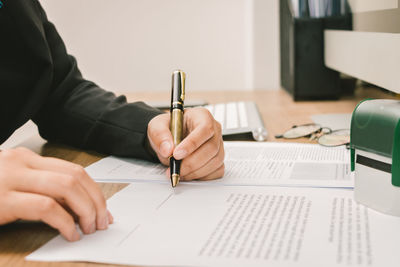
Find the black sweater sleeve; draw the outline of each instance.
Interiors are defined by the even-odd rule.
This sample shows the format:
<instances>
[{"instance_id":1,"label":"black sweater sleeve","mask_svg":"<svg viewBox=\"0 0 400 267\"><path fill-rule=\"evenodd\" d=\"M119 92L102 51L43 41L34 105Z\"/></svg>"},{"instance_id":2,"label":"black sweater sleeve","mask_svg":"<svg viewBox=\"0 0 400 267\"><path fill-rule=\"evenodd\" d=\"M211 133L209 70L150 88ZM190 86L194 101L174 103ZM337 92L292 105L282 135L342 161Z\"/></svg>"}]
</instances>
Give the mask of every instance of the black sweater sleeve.
<instances>
[{"instance_id":1,"label":"black sweater sleeve","mask_svg":"<svg viewBox=\"0 0 400 267\"><path fill-rule=\"evenodd\" d=\"M60 142L85 149L92 149L103 153L121 156L128 156L141 158L149 160L157 160L146 145L147 127L149 121L155 116L162 113L158 110L150 107L141 102L127 103L126 98L122 96L116 97L113 93L105 91L92 82L84 79L79 71L76 60L72 56L68 55L64 44L53 24L49 22L39 3L35 0L23 0L20 5L27 5L23 2L31 2L32 6L27 8L34 9L34 12L30 12L31 16L38 16L39 25L34 28L43 36L46 48L41 50L48 59L50 66L46 68L51 81L47 83L49 88L43 96L44 101L32 117L33 121L38 125L41 136L48 140Z\"/></svg>"}]
</instances>

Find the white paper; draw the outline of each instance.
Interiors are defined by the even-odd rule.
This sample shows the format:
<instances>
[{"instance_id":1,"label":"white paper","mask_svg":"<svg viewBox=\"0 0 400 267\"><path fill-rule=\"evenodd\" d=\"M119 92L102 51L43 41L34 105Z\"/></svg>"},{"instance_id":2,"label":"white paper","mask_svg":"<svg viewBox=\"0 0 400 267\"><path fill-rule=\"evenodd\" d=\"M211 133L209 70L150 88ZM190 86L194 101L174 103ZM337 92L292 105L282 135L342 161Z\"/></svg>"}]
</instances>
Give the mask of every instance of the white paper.
<instances>
[{"instance_id":1,"label":"white paper","mask_svg":"<svg viewBox=\"0 0 400 267\"><path fill-rule=\"evenodd\" d=\"M311 118L314 122L324 127L328 127L333 130L346 129L350 129L351 125L351 121L352 115L351 113L334 113L330 114L320 114L312 115Z\"/></svg>"},{"instance_id":2,"label":"white paper","mask_svg":"<svg viewBox=\"0 0 400 267\"><path fill-rule=\"evenodd\" d=\"M1 150L8 149L23 145L23 143L33 136L40 138L38 128L30 119L29 121L15 131L13 133L6 141L1 144L0 143L0 148Z\"/></svg>"},{"instance_id":3,"label":"white paper","mask_svg":"<svg viewBox=\"0 0 400 267\"><path fill-rule=\"evenodd\" d=\"M27 257L28 260L43 261L89 261L106 263L157 266L307 266L325 267L336 266L375 266L396 267L400 266L400 257L398 250L400 243L400 218L381 214L357 204L353 201L353 191L344 189L311 188L259 187L246 186L236 187L180 185L175 192L167 184L151 183L135 183L116 194L108 203L109 207L115 218L115 222L108 230L85 236L80 242L69 243L59 236L55 238L41 248Z\"/></svg>"},{"instance_id":4,"label":"white paper","mask_svg":"<svg viewBox=\"0 0 400 267\"><path fill-rule=\"evenodd\" d=\"M225 165L226 169L224 177L218 180L212 181L206 183L225 185L273 185L296 186L335 187L353 188L354 180L350 170L350 153L344 146L336 147L324 147L320 145L291 143L225 142ZM108 157L89 166L85 169L93 179L99 182L131 182L140 181L169 183L165 173L166 169L163 165L140 160Z\"/></svg>"}]
</instances>

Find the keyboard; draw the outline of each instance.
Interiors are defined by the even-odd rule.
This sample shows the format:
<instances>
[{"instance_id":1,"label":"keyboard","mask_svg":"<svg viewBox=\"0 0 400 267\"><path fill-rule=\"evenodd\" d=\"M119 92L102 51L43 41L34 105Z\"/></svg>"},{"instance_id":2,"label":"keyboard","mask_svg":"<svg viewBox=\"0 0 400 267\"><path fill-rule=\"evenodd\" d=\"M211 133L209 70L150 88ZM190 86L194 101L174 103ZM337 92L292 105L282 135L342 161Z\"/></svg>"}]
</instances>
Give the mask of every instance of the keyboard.
<instances>
[{"instance_id":1,"label":"keyboard","mask_svg":"<svg viewBox=\"0 0 400 267\"><path fill-rule=\"evenodd\" d=\"M258 110L257 106L255 102L248 102L243 101L237 102L222 103L204 106L222 126L222 133L224 137L233 137L242 135L251 134L253 139L257 141L266 141L268 134L264 126L262 118Z\"/></svg>"}]
</instances>

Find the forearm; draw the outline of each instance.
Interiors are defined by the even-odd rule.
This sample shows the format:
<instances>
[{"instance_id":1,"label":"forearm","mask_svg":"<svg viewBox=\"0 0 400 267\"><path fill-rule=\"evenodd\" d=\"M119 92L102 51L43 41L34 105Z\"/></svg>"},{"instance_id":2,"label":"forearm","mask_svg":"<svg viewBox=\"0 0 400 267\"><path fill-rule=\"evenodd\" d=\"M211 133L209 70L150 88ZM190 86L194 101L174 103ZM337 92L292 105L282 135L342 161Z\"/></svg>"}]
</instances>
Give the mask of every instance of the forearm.
<instances>
[{"instance_id":1,"label":"forearm","mask_svg":"<svg viewBox=\"0 0 400 267\"><path fill-rule=\"evenodd\" d=\"M158 110L150 107L141 102L131 103L127 103L124 96L117 97L112 93L101 89L92 83L88 82L81 82L71 95L67 95L60 98L54 97L53 101L49 101L33 119L38 124L40 133L45 139L52 141L60 142L81 148L95 150L102 153L110 154L119 156L136 157L151 160L156 160L146 144L146 135L148 122L155 116L162 113Z\"/></svg>"}]
</instances>

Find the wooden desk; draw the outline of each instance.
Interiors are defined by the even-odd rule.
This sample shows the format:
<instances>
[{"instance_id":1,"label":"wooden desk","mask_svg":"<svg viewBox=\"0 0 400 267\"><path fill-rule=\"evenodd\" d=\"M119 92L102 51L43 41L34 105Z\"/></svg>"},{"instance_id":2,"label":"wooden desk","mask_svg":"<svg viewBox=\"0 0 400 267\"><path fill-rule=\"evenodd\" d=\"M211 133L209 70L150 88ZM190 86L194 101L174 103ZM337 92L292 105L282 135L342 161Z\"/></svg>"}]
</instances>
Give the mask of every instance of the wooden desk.
<instances>
[{"instance_id":1,"label":"wooden desk","mask_svg":"<svg viewBox=\"0 0 400 267\"><path fill-rule=\"evenodd\" d=\"M256 101L262 115L269 134L268 141L282 141L274 139L274 135L281 133L293 125L311 122L310 116L315 114L332 113L350 113L359 101L366 98L392 98L394 97L374 89L360 89L355 91L355 96L349 97L344 97L337 101L293 102L290 96L284 91L235 91L213 92L188 92L187 99L204 99L212 103L245 100ZM25 262L24 257L42 245L55 236L57 232L49 227L41 223L18 222L3 226L0 226L0 266L112 266L108 265L85 263L47 263ZM22 144L25 146L45 156L51 156L60 158L86 166L100 159L104 156L93 152L88 152L60 145L46 143L39 138L33 138ZM169 98L169 92L151 92L149 93L138 93L127 95L130 101L140 100L149 101L161 101ZM100 184L100 185L107 199L127 185L122 184ZM308 142L306 138L294 140L298 142Z\"/></svg>"}]
</instances>

